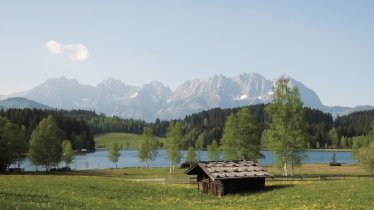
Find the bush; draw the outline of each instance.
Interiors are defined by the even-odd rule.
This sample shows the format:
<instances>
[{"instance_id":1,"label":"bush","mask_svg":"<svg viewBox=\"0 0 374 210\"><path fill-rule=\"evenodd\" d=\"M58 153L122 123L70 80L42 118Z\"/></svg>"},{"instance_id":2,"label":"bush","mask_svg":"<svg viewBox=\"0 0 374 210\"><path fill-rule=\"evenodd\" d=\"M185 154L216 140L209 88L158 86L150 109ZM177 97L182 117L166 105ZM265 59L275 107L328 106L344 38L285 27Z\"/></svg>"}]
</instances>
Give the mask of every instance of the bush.
<instances>
[{"instance_id":1,"label":"bush","mask_svg":"<svg viewBox=\"0 0 374 210\"><path fill-rule=\"evenodd\" d=\"M341 166L341 163L335 162L331 162L330 161L329 166Z\"/></svg>"},{"instance_id":2,"label":"bush","mask_svg":"<svg viewBox=\"0 0 374 210\"><path fill-rule=\"evenodd\" d=\"M185 162L181 164L180 167L181 168L189 168L190 166L191 164L191 166L195 164L197 162L191 162L193 163L187 162Z\"/></svg>"}]
</instances>

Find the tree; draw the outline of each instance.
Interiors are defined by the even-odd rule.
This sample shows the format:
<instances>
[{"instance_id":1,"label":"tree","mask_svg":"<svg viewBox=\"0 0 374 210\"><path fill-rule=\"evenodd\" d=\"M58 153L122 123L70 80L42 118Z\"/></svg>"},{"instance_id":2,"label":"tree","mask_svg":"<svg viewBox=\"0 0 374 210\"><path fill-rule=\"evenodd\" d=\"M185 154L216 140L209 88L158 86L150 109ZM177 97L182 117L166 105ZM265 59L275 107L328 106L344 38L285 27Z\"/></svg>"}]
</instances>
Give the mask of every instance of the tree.
<instances>
[{"instance_id":1,"label":"tree","mask_svg":"<svg viewBox=\"0 0 374 210\"><path fill-rule=\"evenodd\" d=\"M40 165L44 165L47 172L51 165L57 166L61 160L62 154L62 141L65 137L63 132L58 126L52 115L47 116L49 117L43 119L36 128L33 132L31 136L29 152L29 157L33 164Z\"/></svg>"},{"instance_id":2,"label":"tree","mask_svg":"<svg viewBox=\"0 0 374 210\"><path fill-rule=\"evenodd\" d=\"M236 118L234 114L232 114L234 113L230 114L226 121L221 142L222 144L222 148L224 156L223 155L224 160L231 160L240 159L237 155L237 146L236 139L237 139L235 130L236 128Z\"/></svg>"},{"instance_id":3,"label":"tree","mask_svg":"<svg viewBox=\"0 0 374 210\"><path fill-rule=\"evenodd\" d=\"M364 135L355 137L353 137L352 154L355 159L361 164L365 166L370 172L370 173L373 177L374 173L374 127L373 125L368 135Z\"/></svg>"},{"instance_id":4,"label":"tree","mask_svg":"<svg viewBox=\"0 0 374 210\"><path fill-rule=\"evenodd\" d=\"M195 147L197 150L197 159L200 160L201 160L201 152L204 148L204 144L207 138L207 134L204 130L204 132L200 133L195 143Z\"/></svg>"},{"instance_id":5,"label":"tree","mask_svg":"<svg viewBox=\"0 0 374 210\"><path fill-rule=\"evenodd\" d=\"M159 144L158 140L154 137L152 128L146 127L143 130L143 134L141 138L140 146L138 149L138 156L142 163L143 161L145 165L145 167L149 168L149 162L150 160L154 160L157 157L158 153L158 148Z\"/></svg>"},{"instance_id":6,"label":"tree","mask_svg":"<svg viewBox=\"0 0 374 210\"><path fill-rule=\"evenodd\" d=\"M287 163L291 164L291 175L293 175L294 166L301 164L301 162L306 156L305 152L306 144L308 141L307 125L305 119L305 115L303 105L297 87L291 89L288 87L289 79L279 79L276 83L273 92L273 101L265 109L269 118L268 128L263 133L263 141L267 148L275 153L277 162L282 166L282 172L284 176L288 176Z\"/></svg>"},{"instance_id":7,"label":"tree","mask_svg":"<svg viewBox=\"0 0 374 210\"><path fill-rule=\"evenodd\" d=\"M65 163L68 168L70 164L73 161L74 153L73 151L71 142L68 140L64 140L62 143L62 152L63 150L62 158Z\"/></svg>"},{"instance_id":8,"label":"tree","mask_svg":"<svg viewBox=\"0 0 374 210\"><path fill-rule=\"evenodd\" d=\"M242 108L236 115L232 114L229 116L226 122L223 135L222 142L225 160L236 160L240 159L249 160L256 160L264 156L260 153L261 147L261 141L259 135L257 124L250 111L248 108Z\"/></svg>"},{"instance_id":9,"label":"tree","mask_svg":"<svg viewBox=\"0 0 374 210\"><path fill-rule=\"evenodd\" d=\"M108 152L108 158L111 162L115 163L115 167L117 168L117 163L119 159L120 155L120 149L119 145L115 142L111 144L110 145Z\"/></svg>"},{"instance_id":10,"label":"tree","mask_svg":"<svg viewBox=\"0 0 374 210\"><path fill-rule=\"evenodd\" d=\"M237 113L236 120L237 144L238 142L237 148L239 148L239 158L246 160L256 160L259 158L264 158L264 156L260 153L261 149L261 141L258 130L257 124L249 109L250 108L243 108Z\"/></svg>"},{"instance_id":11,"label":"tree","mask_svg":"<svg viewBox=\"0 0 374 210\"><path fill-rule=\"evenodd\" d=\"M374 177L374 144L372 143L371 145L367 147L363 147L358 150L357 158L358 162L364 165L369 171L372 177L373 175Z\"/></svg>"},{"instance_id":12,"label":"tree","mask_svg":"<svg viewBox=\"0 0 374 210\"><path fill-rule=\"evenodd\" d=\"M6 168L11 164L15 162L24 158L27 151L27 140L25 134L26 130L24 126L20 128L15 124L12 123L8 120L6 118L0 117L0 173L5 172Z\"/></svg>"},{"instance_id":13,"label":"tree","mask_svg":"<svg viewBox=\"0 0 374 210\"><path fill-rule=\"evenodd\" d=\"M196 154L193 147L189 147L189 148L186 155L186 162L189 163L189 164L191 168L192 164L196 161Z\"/></svg>"},{"instance_id":14,"label":"tree","mask_svg":"<svg viewBox=\"0 0 374 210\"><path fill-rule=\"evenodd\" d=\"M170 173L174 173L175 169L175 167L181 160L181 156L180 151L182 139L183 139L182 126L181 122L177 122L175 123L171 123L168 128L165 147L166 147L167 152L167 157L170 162Z\"/></svg>"},{"instance_id":15,"label":"tree","mask_svg":"<svg viewBox=\"0 0 374 210\"><path fill-rule=\"evenodd\" d=\"M347 137L343 136L342 135L340 142L340 148L343 149L349 148L348 147L348 142Z\"/></svg>"},{"instance_id":16,"label":"tree","mask_svg":"<svg viewBox=\"0 0 374 210\"><path fill-rule=\"evenodd\" d=\"M217 140L213 140L212 144L210 145L208 145L207 150L208 150L207 152L208 160L211 161L216 161L220 160L220 149L216 141Z\"/></svg>"},{"instance_id":17,"label":"tree","mask_svg":"<svg viewBox=\"0 0 374 210\"><path fill-rule=\"evenodd\" d=\"M332 148L335 149L339 148L340 144L339 146L339 140L340 142L339 136L337 132L336 128L332 128L328 133L328 137L330 141Z\"/></svg>"}]
</instances>

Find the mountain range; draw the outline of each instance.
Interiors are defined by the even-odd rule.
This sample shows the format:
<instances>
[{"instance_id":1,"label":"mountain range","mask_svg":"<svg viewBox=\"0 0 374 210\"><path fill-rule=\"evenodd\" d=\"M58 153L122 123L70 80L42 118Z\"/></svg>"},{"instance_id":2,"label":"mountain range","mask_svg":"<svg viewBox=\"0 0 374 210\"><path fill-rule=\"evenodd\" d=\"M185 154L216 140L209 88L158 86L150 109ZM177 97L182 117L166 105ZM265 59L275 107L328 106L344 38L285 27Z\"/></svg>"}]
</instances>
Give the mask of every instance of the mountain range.
<instances>
[{"instance_id":1,"label":"mountain range","mask_svg":"<svg viewBox=\"0 0 374 210\"><path fill-rule=\"evenodd\" d=\"M152 121L157 118L164 119L173 119L182 118L186 115L217 107L225 108L229 108L262 103L269 103L272 98L272 89L277 79L269 80L257 73L246 73L233 77L228 77L221 75L214 76L206 79L197 79L185 81L174 91L160 82L156 81L151 82L140 87L128 85L118 80L111 78L106 79L96 86L85 85L81 84L75 79L68 79L64 77L50 79L34 88L25 91L4 96L0 96L0 100L16 97L23 97L51 107L62 109L78 109L95 110L96 112L128 118L142 119L148 121ZM280 76L290 80L290 87L297 86L305 106L318 109L330 113L334 116L348 114L355 111L374 109L372 106L344 107L331 107L323 105L317 94L302 83L288 76Z\"/></svg>"},{"instance_id":2,"label":"mountain range","mask_svg":"<svg viewBox=\"0 0 374 210\"><path fill-rule=\"evenodd\" d=\"M10 98L0 101L0 109L6 109L4 110L11 108L18 108L22 109L23 108L48 109L53 109L53 108L43 104L41 104L32 100L20 97L12 97L14 98Z\"/></svg>"}]
</instances>

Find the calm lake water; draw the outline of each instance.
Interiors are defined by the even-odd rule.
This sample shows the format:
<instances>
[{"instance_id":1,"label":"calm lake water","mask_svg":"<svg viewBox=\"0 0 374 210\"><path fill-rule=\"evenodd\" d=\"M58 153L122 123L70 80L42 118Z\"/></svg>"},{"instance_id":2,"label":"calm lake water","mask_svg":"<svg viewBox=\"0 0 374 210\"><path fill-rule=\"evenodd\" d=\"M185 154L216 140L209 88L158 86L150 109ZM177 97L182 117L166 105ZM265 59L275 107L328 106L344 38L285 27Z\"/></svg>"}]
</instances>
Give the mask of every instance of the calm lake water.
<instances>
[{"instance_id":1,"label":"calm lake water","mask_svg":"<svg viewBox=\"0 0 374 210\"><path fill-rule=\"evenodd\" d=\"M107 150L99 150L93 153L88 153L84 155L76 155L72 164L71 165L72 170L98 169L115 168L114 163L110 162L107 157ZM122 150L120 158L117 164L119 168L128 167L141 167L141 163L137 156L137 150ZM303 163L308 163L312 164L317 163L329 163L334 153L330 151L307 151L308 157ZM166 150L159 150L159 155L156 160L150 162L150 167L168 167L170 163L167 159ZM352 152L340 151L336 152L336 156L337 162L345 164L349 164L356 163L356 161L352 159ZM261 151L267 157L264 159L260 159L259 162L263 165L267 165L274 164L275 160L274 156L271 152L267 151ZM36 166L32 165L28 159L27 159L22 162L21 167L28 171L36 171ZM201 151L201 160L207 160L207 151ZM183 157L181 162L184 162L186 151L182 151L182 155ZM43 170L43 166L38 166L38 170ZM60 166L64 166L63 162Z\"/></svg>"}]
</instances>

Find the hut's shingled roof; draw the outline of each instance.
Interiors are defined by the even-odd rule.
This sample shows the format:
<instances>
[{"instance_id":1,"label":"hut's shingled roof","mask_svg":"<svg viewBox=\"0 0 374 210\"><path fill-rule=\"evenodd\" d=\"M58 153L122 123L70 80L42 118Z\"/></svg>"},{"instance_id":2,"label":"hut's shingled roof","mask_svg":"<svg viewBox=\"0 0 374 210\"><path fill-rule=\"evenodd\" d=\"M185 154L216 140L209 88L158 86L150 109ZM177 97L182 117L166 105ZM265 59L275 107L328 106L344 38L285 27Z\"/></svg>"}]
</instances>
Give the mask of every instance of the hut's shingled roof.
<instances>
[{"instance_id":1,"label":"hut's shingled roof","mask_svg":"<svg viewBox=\"0 0 374 210\"><path fill-rule=\"evenodd\" d=\"M269 177L273 177L273 175L269 173L262 167L258 163L251 161L241 160L243 161L225 161L199 162L193 166L184 173L188 174L192 174L188 172L191 172L195 167L200 167L212 180L219 179L231 179L240 178Z\"/></svg>"}]
</instances>

